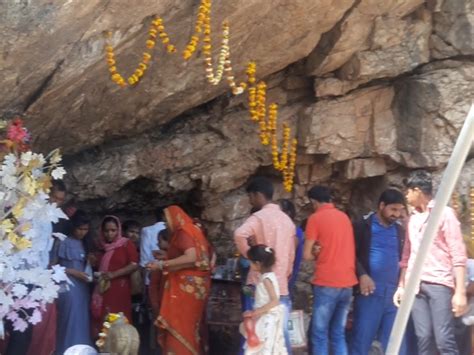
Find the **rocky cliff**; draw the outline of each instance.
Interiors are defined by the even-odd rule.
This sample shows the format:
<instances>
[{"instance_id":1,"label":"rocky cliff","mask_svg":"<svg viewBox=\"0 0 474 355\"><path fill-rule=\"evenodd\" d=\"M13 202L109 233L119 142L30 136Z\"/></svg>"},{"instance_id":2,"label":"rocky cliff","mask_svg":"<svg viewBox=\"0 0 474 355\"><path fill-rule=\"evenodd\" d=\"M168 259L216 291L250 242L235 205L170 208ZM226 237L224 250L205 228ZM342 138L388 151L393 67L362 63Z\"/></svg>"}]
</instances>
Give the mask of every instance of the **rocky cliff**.
<instances>
[{"instance_id":1,"label":"rocky cliff","mask_svg":"<svg viewBox=\"0 0 474 355\"><path fill-rule=\"evenodd\" d=\"M249 207L242 187L251 175L262 173L281 179L271 166L271 153L259 143L255 125L249 120L245 97L232 95L226 85L211 86L206 83L202 55L184 63L179 55L170 55L158 48L156 59L140 84L134 88L120 89L110 81L103 57L104 31L112 29L119 69L130 73L139 61L152 15L163 16L170 37L183 49L191 32L198 5L198 0L171 1L129 0L98 1L18 0L1 2L0 21L0 114L7 118L19 113L25 116L34 134L36 148L44 150L60 146L67 155L68 182L76 199L95 212L118 211L134 215L151 210L157 204L176 202L185 203L206 222L212 237L221 251L231 253L230 232L248 213ZM291 197L297 202L300 220L309 212L305 192L310 184L325 183L333 187L337 201L354 215L373 207L373 200L388 183L398 184L410 169L428 168L438 172L444 167L474 96L474 2L470 0L214 0L212 16L214 44L218 43L220 22L227 19L231 27L230 44L236 77L243 77L247 61L253 59L258 63L258 77L268 80L270 100L280 103L280 120L288 123L296 130L299 140L295 190L290 195L278 187L278 197ZM471 154L458 188L464 203L474 174L474 160Z\"/></svg>"}]
</instances>

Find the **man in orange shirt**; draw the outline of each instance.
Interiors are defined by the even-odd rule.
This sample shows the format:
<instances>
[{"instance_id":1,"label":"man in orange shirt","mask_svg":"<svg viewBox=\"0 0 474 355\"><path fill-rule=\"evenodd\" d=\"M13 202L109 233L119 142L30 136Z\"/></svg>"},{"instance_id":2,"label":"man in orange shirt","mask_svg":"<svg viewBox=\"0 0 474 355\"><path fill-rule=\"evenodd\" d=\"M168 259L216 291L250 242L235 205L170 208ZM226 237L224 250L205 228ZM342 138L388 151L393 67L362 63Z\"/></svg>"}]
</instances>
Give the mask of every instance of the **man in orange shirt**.
<instances>
[{"instance_id":1,"label":"man in orange shirt","mask_svg":"<svg viewBox=\"0 0 474 355\"><path fill-rule=\"evenodd\" d=\"M315 211L309 218L306 229L306 239L304 249L304 259L315 261L315 273L312 281L313 287L313 308L311 338L312 342L313 355L326 355L330 353L341 355L347 355L348 351L345 339L345 326L352 296L352 287L358 283L355 268L355 245L352 225L350 220L346 214L336 208L331 202L330 190L322 186L315 186L309 190L308 194ZM318 249L317 254L314 249Z\"/></svg>"}]
</instances>

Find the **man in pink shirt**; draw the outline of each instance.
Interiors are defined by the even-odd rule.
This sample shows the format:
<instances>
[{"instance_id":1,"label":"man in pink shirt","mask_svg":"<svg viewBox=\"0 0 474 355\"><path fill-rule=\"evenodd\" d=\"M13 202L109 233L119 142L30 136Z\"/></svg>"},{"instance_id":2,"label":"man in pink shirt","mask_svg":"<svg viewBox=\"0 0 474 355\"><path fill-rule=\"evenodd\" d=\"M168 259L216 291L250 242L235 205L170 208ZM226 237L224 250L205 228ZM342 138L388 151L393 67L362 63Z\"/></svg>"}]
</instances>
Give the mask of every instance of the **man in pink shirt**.
<instances>
[{"instance_id":1,"label":"man in pink shirt","mask_svg":"<svg viewBox=\"0 0 474 355\"><path fill-rule=\"evenodd\" d=\"M455 331L454 316L460 317L466 308L465 274L467 255L460 228L460 224L451 208L447 207L444 211L436 237L423 267L419 289L413 306L412 313L418 344L419 355L444 354L459 354L455 338ZM425 171L414 171L406 182L407 192L406 197L408 203L417 210L412 214L408 223L407 233L402 258L400 263L401 271L399 287L394 296L394 302L398 307L403 296L405 284L413 268L416 256L424 234L429 216L435 202L432 198L432 182L431 175Z\"/></svg>"},{"instance_id":2,"label":"man in pink shirt","mask_svg":"<svg viewBox=\"0 0 474 355\"><path fill-rule=\"evenodd\" d=\"M272 202L273 194L273 187L271 181L263 177L256 177L249 184L246 190L248 194L250 204L258 211L254 213L234 232L234 239L239 252L245 257L249 248L249 244L264 244L270 247L275 251L276 257L276 261L273 270L277 277L280 291L280 301L285 307L285 313L284 330L286 346L289 354L291 354L291 347L288 330L288 320L291 309L291 302L288 290L288 281L291 275L295 253L296 228L292 220L280 209L279 205ZM258 282L259 274L251 269L246 280L248 285L254 285Z\"/></svg>"}]
</instances>

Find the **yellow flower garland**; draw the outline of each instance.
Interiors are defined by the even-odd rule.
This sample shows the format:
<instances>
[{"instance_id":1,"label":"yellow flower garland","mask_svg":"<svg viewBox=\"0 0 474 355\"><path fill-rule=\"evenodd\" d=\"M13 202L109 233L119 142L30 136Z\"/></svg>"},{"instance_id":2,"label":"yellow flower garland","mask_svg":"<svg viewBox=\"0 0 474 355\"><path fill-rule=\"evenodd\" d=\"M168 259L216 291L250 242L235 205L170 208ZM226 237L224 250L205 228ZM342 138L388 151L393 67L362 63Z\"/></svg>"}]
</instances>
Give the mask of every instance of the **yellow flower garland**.
<instances>
[{"instance_id":1,"label":"yellow flower garland","mask_svg":"<svg viewBox=\"0 0 474 355\"><path fill-rule=\"evenodd\" d=\"M209 15L210 18L211 4L211 0L201 0L199 8L195 25L195 30L188 43L185 50L183 52L183 58L188 61L192 56L196 50L200 39L200 37L203 32L203 25ZM204 34L210 35L210 26L208 29L204 29Z\"/></svg>"},{"instance_id":2,"label":"yellow flower garland","mask_svg":"<svg viewBox=\"0 0 474 355\"><path fill-rule=\"evenodd\" d=\"M205 63L206 79L211 85L219 85L225 73L226 80L234 95L242 94L248 87L248 99L249 111L251 120L259 123L259 135L262 145L271 145L272 159L275 169L282 172L284 188L289 192L293 191L294 171L296 162L297 140L293 139L290 148L290 139L291 129L285 124L283 130L283 142L280 154L277 139L277 127L278 105L274 103L270 104L267 113L266 98L267 86L264 81L256 82L256 63L252 61L248 63L246 71L247 81L237 84L234 77L230 55L230 28L227 22L222 23L222 38L220 52L218 58L216 70L214 71L212 54L211 23L211 0L201 0L194 28L194 32L182 54L185 61L189 60L197 50L199 42L202 36L203 45L202 49ZM124 87L137 84L145 73L152 58L151 50L156 46L156 38L159 36L168 53L176 53L176 48L171 42L161 18L157 17L153 20L148 33L149 37L146 43L148 50L143 53L143 59L136 70L126 81L117 71L113 47L108 43L106 47L106 57L112 79L119 86Z\"/></svg>"},{"instance_id":3,"label":"yellow flower garland","mask_svg":"<svg viewBox=\"0 0 474 355\"><path fill-rule=\"evenodd\" d=\"M267 112L266 103L267 84L263 81L256 83L256 62L249 62L246 69L248 87L248 99L249 111L251 120L259 123L259 136L262 144L267 145L271 143L272 162L275 169L282 172L283 176L283 183L286 191L291 192L293 187L294 179L294 172L296 163L297 143L296 138L291 141L291 128L286 124L283 125L283 139L281 153L278 145L277 136L277 127L278 105L275 103L270 104ZM292 144L290 148L290 140Z\"/></svg>"},{"instance_id":4,"label":"yellow flower garland","mask_svg":"<svg viewBox=\"0 0 474 355\"><path fill-rule=\"evenodd\" d=\"M152 57L152 52L156 45L156 41L157 37L160 37L161 41L165 47L168 53L172 53L176 52L176 47L170 43L169 37L165 31L162 18L155 17L150 26L148 33L148 38L145 43L147 49L142 56L142 60L138 65L133 74L126 79L118 72L116 64L114 49L110 42L111 32L106 32L106 44L105 48L106 56L106 60L109 67L109 71L111 75L111 79L118 85L125 88L127 85L136 85L141 79L147 70Z\"/></svg>"},{"instance_id":5,"label":"yellow flower garland","mask_svg":"<svg viewBox=\"0 0 474 355\"><path fill-rule=\"evenodd\" d=\"M176 52L176 48L172 43L171 45L170 39L168 35L165 31L165 29L162 18L158 17L157 16L152 23L154 26L154 28L151 28L149 32L150 37L154 38L158 35L160 38L162 43L165 47L168 53L174 53Z\"/></svg>"}]
</instances>

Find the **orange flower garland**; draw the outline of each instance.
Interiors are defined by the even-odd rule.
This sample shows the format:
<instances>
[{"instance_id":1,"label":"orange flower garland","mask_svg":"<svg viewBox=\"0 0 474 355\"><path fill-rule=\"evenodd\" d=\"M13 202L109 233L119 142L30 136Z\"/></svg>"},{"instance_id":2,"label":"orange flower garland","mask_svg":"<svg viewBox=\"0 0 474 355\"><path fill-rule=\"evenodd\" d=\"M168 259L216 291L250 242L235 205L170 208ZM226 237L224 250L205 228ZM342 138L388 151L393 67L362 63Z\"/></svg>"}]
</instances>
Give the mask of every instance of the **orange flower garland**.
<instances>
[{"instance_id":1,"label":"orange flower garland","mask_svg":"<svg viewBox=\"0 0 474 355\"><path fill-rule=\"evenodd\" d=\"M161 37L164 44L169 42L169 39L164 31L164 27L162 25L162 19L157 18L152 21L148 34L150 34L146 42L147 51L143 52L142 62L140 62L132 75L128 77L126 82L121 74L117 71L114 49L110 42L111 32L106 32L106 45L105 49L106 53L106 60L109 67L109 71L111 75L111 79L118 85L122 87L127 87L127 81L129 85L135 85L140 81L148 68L148 65L152 57L152 51L156 44L156 38L159 31ZM166 49L170 52L175 51L174 45L168 44Z\"/></svg>"},{"instance_id":2,"label":"orange flower garland","mask_svg":"<svg viewBox=\"0 0 474 355\"><path fill-rule=\"evenodd\" d=\"M203 53L205 58L206 70L206 77L209 83L213 85L219 84L222 79L224 72L224 66L226 61L229 57L229 27L227 23L223 23L223 27L222 40L220 52L218 59L217 69L215 74L214 74L212 54L212 47L210 37L210 35L205 34L204 39L205 45L203 49ZM205 26L211 26L206 22L210 20L210 17L206 17Z\"/></svg>"},{"instance_id":3,"label":"orange flower garland","mask_svg":"<svg viewBox=\"0 0 474 355\"><path fill-rule=\"evenodd\" d=\"M164 27L162 18L157 17L153 20L152 24L154 25L154 28L151 28L149 32L150 37L154 38L158 35L160 38L162 43L165 47L168 53L174 53L176 52L176 48L172 43L171 45L170 39L168 35L165 31L165 27Z\"/></svg>"},{"instance_id":4,"label":"orange flower garland","mask_svg":"<svg viewBox=\"0 0 474 355\"><path fill-rule=\"evenodd\" d=\"M222 40L216 70L214 70L212 54L211 25L211 0L201 0L195 24L194 32L182 54L185 60L189 60L197 50L199 42L202 36L203 45L202 50L205 62L206 80L213 85L218 85L224 76L234 95L238 95L248 89L248 99L249 111L251 120L259 123L259 135L262 145L271 145L272 159L275 169L282 172L285 190L291 192L293 187L297 148L297 142L296 138L290 142L291 129L285 124L283 128L283 141L280 153L277 140L277 127L278 105L274 103L270 104L267 111L266 98L267 86L264 81L256 82L256 63L252 61L248 63L246 71L247 81L237 84L234 77L230 55L230 28L227 22L222 23ZM143 59L133 74L126 81L117 70L113 46L106 44L106 57L112 79L117 84L122 87L137 84L145 73L152 58L151 50L155 47L158 36L168 52L172 53L176 52L176 47L172 44L163 24L163 20L159 17L154 19L148 33L149 37L146 43L148 50L143 53Z\"/></svg>"},{"instance_id":5,"label":"orange flower garland","mask_svg":"<svg viewBox=\"0 0 474 355\"><path fill-rule=\"evenodd\" d=\"M266 95L267 87L265 82L261 81L256 85L256 66L255 62L249 62L246 72L247 76L247 83L249 84L248 93L248 99L249 111L251 120L259 123L259 136L262 144L267 145L271 143L272 162L275 169L282 172L283 176L283 183L286 191L291 192L293 187L297 148L297 142L296 138L291 141L291 128L286 124L283 125L283 140L281 154L279 150L277 138L277 128L278 106L276 103L269 104L267 113L266 102ZM290 148L290 140L292 144Z\"/></svg>"},{"instance_id":6,"label":"orange flower garland","mask_svg":"<svg viewBox=\"0 0 474 355\"><path fill-rule=\"evenodd\" d=\"M296 163L297 151L297 140L295 137L292 142L292 145L291 150L289 156L289 164L286 170L284 170L283 175L283 184L286 191L291 192L293 188Z\"/></svg>"},{"instance_id":7,"label":"orange flower garland","mask_svg":"<svg viewBox=\"0 0 474 355\"><path fill-rule=\"evenodd\" d=\"M183 58L186 60L190 59L196 50L200 37L203 32L203 27L204 23L209 16L210 18L211 4L211 0L201 0L196 21L195 26L195 31L187 45L185 50L183 52ZM204 32L205 36L207 33L210 37L210 25L209 28L205 29Z\"/></svg>"}]
</instances>

